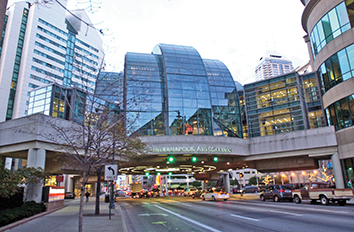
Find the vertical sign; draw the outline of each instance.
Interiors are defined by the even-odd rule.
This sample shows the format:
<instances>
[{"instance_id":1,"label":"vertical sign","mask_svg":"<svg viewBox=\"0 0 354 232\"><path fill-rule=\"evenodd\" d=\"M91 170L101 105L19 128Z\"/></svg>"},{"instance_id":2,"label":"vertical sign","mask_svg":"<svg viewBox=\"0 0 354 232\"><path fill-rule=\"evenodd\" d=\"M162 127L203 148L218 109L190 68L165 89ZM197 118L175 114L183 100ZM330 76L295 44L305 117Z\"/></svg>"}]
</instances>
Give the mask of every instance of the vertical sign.
<instances>
[{"instance_id":1,"label":"vertical sign","mask_svg":"<svg viewBox=\"0 0 354 232\"><path fill-rule=\"evenodd\" d=\"M109 165L105 165L105 180L115 180L117 179L118 171L118 165L116 164L113 164Z\"/></svg>"}]
</instances>

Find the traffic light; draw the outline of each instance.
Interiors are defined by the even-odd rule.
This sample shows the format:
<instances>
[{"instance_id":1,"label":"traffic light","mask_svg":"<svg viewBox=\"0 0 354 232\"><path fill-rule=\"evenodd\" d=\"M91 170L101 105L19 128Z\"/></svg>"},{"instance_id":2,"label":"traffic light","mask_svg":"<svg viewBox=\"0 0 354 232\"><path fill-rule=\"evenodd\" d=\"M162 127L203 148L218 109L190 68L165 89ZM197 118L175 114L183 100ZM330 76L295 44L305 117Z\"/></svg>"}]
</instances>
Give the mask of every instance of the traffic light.
<instances>
[{"instance_id":1,"label":"traffic light","mask_svg":"<svg viewBox=\"0 0 354 232\"><path fill-rule=\"evenodd\" d=\"M149 176L150 175L149 172L145 172L145 176Z\"/></svg>"},{"instance_id":2,"label":"traffic light","mask_svg":"<svg viewBox=\"0 0 354 232\"><path fill-rule=\"evenodd\" d=\"M214 156L216 157L213 157L213 161L216 162L218 161L218 157Z\"/></svg>"},{"instance_id":3,"label":"traffic light","mask_svg":"<svg viewBox=\"0 0 354 232\"><path fill-rule=\"evenodd\" d=\"M168 175L171 176L172 176L172 172L169 172Z\"/></svg>"},{"instance_id":4,"label":"traffic light","mask_svg":"<svg viewBox=\"0 0 354 232\"><path fill-rule=\"evenodd\" d=\"M161 175L161 173L159 172L157 172L157 176Z\"/></svg>"},{"instance_id":5,"label":"traffic light","mask_svg":"<svg viewBox=\"0 0 354 232\"><path fill-rule=\"evenodd\" d=\"M197 162L197 157L193 156L191 159L192 162Z\"/></svg>"},{"instance_id":6,"label":"traffic light","mask_svg":"<svg viewBox=\"0 0 354 232\"><path fill-rule=\"evenodd\" d=\"M244 174L242 173L238 174L240 175L240 178L244 177Z\"/></svg>"},{"instance_id":7,"label":"traffic light","mask_svg":"<svg viewBox=\"0 0 354 232\"><path fill-rule=\"evenodd\" d=\"M175 158L171 156L167 158L167 162L172 163L175 161Z\"/></svg>"}]
</instances>

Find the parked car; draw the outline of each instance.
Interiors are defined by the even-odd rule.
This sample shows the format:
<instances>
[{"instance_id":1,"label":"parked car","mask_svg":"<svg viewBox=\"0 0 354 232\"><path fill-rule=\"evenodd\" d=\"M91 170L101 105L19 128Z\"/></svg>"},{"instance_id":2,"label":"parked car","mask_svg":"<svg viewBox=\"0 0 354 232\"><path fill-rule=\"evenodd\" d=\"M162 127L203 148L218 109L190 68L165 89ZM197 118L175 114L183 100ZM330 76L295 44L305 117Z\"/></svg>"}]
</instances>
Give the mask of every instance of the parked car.
<instances>
[{"instance_id":1,"label":"parked car","mask_svg":"<svg viewBox=\"0 0 354 232\"><path fill-rule=\"evenodd\" d=\"M243 193L256 193L260 192L260 188L257 186L246 186L242 189Z\"/></svg>"},{"instance_id":2,"label":"parked car","mask_svg":"<svg viewBox=\"0 0 354 232\"><path fill-rule=\"evenodd\" d=\"M198 198L200 198L202 194L206 192L208 190L202 189L195 191L192 195L192 197L193 199L197 197Z\"/></svg>"},{"instance_id":3,"label":"parked car","mask_svg":"<svg viewBox=\"0 0 354 232\"><path fill-rule=\"evenodd\" d=\"M117 190L115 194L116 197L125 197L126 195L126 193L125 192L121 190Z\"/></svg>"},{"instance_id":4,"label":"parked car","mask_svg":"<svg viewBox=\"0 0 354 232\"><path fill-rule=\"evenodd\" d=\"M275 202L278 202L282 200L287 200L291 202L293 201L292 195L292 191L294 188L294 186L292 185L287 185L275 184L277 185L272 185L266 186L264 190L262 191L260 195L260 199L261 201L265 201L267 199L271 199Z\"/></svg>"},{"instance_id":5,"label":"parked car","mask_svg":"<svg viewBox=\"0 0 354 232\"><path fill-rule=\"evenodd\" d=\"M221 200L227 201L228 198L229 200L229 193L223 192L222 190L214 189L210 189L201 195L201 197L203 201L207 199L214 200L212 201Z\"/></svg>"},{"instance_id":6,"label":"parked car","mask_svg":"<svg viewBox=\"0 0 354 232\"><path fill-rule=\"evenodd\" d=\"M234 186L236 187L232 187L231 190L232 193L241 193L242 187L240 186Z\"/></svg>"},{"instance_id":7,"label":"parked car","mask_svg":"<svg viewBox=\"0 0 354 232\"><path fill-rule=\"evenodd\" d=\"M198 189L196 188L187 188L184 192L184 196L189 196L189 197L193 195Z\"/></svg>"},{"instance_id":8,"label":"parked car","mask_svg":"<svg viewBox=\"0 0 354 232\"><path fill-rule=\"evenodd\" d=\"M63 198L68 199L75 199L75 195L76 196L74 192L65 192L65 197Z\"/></svg>"},{"instance_id":9,"label":"parked car","mask_svg":"<svg viewBox=\"0 0 354 232\"><path fill-rule=\"evenodd\" d=\"M294 200L298 204L302 202L302 200L311 200L311 203L315 203L319 201L324 205L328 205L330 202L335 203L337 202L340 206L346 205L346 202L353 198L353 193L352 189L343 189L345 188L338 189L329 187L326 183L318 182L313 182L309 183L304 183L301 189L297 189L292 192Z\"/></svg>"}]
</instances>

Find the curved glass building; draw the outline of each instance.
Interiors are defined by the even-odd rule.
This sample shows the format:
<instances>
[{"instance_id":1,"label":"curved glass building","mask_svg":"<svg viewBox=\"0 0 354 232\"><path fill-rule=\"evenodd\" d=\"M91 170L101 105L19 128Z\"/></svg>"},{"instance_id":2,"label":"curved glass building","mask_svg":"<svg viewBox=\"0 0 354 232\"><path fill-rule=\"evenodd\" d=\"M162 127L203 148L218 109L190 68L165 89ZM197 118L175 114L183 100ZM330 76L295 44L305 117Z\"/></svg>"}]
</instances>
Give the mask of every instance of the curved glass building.
<instances>
[{"instance_id":1,"label":"curved glass building","mask_svg":"<svg viewBox=\"0 0 354 232\"><path fill-rule=\"evenodd\" d=\"M197 50L192 47L166 44L157 44L151 54L127 53L125 57L124 76L124 109L127 113L127 124L131 133L136 133L141 136L162 135L202 135L213 136L242 137L242 127L239 100L237 90L232 76L227 68L220 60L202 59Z\"/></svg>"},{"instance_id":2,"label":"curved glass building","mask_svg":"<svg viewBox=\"0 0 354 232\"><path fill-rule=\"evenodd\" d=\"M354 175L353 171L354 163L354 157L353 153L354 143L354 45L354 0L301 0L305 7L302 17L302 25L307 34L305 38L308 43L309 52L314 69L318 72L321 87L323 106L325 110L328 124L334 126L336 130L336 135L339 146L339 151L342 162L345 178L354 180Z\"/></svg>"}]
</instances>

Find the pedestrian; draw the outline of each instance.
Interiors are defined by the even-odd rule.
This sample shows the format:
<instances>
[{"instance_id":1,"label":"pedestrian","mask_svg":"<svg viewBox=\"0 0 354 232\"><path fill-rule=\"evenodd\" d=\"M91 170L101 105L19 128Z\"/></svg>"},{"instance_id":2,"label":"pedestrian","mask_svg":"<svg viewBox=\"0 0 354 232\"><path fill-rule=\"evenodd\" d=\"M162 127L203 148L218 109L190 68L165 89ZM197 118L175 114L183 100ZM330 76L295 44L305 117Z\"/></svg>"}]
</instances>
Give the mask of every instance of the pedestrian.
<instances>
[{"instance_id":1,"label":"pedestrian","mask_svg":"<svg viewBox=\"0 0 354 232\"><path fill-rule=\"evenodd\" d=\"M352 181L350 179L347 184L348 189L349 188L352 188Z\"/></svg>"},{"instance_id":2,"label":"pedestrian","mask_svg":"<svg viewBox=\"0 0 354 232\"><path fill-rule=\"evenodd\" d=\"M85 193L86 199L86 203L87 203L89 199L90 193L88 191Z\"/></svg>"}]
</instances>

